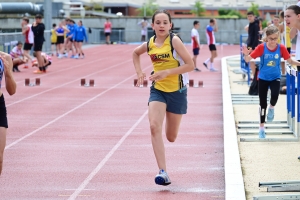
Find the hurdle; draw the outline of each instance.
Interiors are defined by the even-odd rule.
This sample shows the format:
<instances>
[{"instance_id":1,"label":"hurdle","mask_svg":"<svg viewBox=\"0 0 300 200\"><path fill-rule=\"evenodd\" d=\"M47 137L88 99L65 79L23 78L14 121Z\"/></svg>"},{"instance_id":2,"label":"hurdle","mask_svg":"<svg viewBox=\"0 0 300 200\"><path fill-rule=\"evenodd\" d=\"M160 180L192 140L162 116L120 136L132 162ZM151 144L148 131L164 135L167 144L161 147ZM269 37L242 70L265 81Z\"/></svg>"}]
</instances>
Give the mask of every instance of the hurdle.
<instances>
[{"instance_id":1,"label":"hurdle","mask_svg":"<svg viewBox=\"0 0 300 200\"><path fill-rule=\"evenodd\" d=\"M266 121L266 132L267 138L240 138L240 142L299 142L300 124L300 96L298 93L296 94L295 82L297 77L297 88L300 88L300 71L293 69L290 65L286 65L286 74L287 96L286 94L287 101L286 105L287 109L287 122L281 122L275 121L271 123ZM248 121L250 122L241 122L237 124L237 134L242 135L242 134L247 135L256 135L259 133L255 131L255 127L257 130L259 126L259 122L254 122ZM292 137L273 137L273 138L268 135L277 135L294 136ZM296 96L297 94L297 131L296 128ZM274 128L277 130L270 130ZM240 130L242 129L249 129L247 130Z\"/></svg>"},{"instance_id":2,"label":"hurdle","mask_svg":"<svg viewBox=\"0 0 300 200\"><path fill-rule=\"evenodd\" d=\"M250 85L250 70L251 70L249 66L249 63L246 63L244 59L242 50L244 42L243 44L243 38L248 37L248 34L241 34L240 37L240 54L241 68L242 76L244 80L246 75L247 75L247 84Z\"/></svg>"}]
</instances>

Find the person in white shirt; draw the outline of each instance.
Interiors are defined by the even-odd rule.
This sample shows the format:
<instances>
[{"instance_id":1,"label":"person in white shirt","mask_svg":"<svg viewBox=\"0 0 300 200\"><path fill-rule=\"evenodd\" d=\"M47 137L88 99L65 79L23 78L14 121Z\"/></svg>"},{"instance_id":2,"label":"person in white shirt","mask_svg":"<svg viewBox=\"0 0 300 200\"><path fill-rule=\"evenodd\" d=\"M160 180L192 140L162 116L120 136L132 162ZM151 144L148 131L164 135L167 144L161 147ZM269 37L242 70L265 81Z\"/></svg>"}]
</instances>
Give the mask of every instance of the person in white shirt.
<instances>
[{"instance_id":1,"label":"person in white shirt","mask_svg":"<svg viewBox=\"0 0 300 200\"><path fill-rule=\"evenodd\" d=\"M291 40L297 36L296 42L296 46L295 59L299 61L300 61L300 25L300 21L297 16L300 14L300 1L298 1L297 5L292 5L288 7L284 13L286 22L286 25L291 28L290 33L290 38Z\"/></svg>"},{"instance_id":2,"label":"person in white shirt","mask_svg":"<svg viewBox=\"0 0 300 200\"><path fill-rule=\"evenodd\" d=\"M139 26L141 26L141 41L144 42L146 41L147 30L149 26L150 28L150 23L148 22L146 17L144 17L143 20L138 23Z\"/></svg>"},{"instance_id":3,"label":"person in white shirt","mask_svg":"<svg viewBox=\"0 0 300 200\"><path fill-rule=\"evenodd\" d=\"M12 59L13 65L13 72L20 72L20 69L19 71L18 66L22 64L26 64L28 61L28 59L26 58L22 49L23 43L19 41L15 47L10 51L10 55Z\"/></svg>"},{"instance_id":4,"label":"person in white shirt","mask_svg":"<svg viewBox=\"0 0 300 200\"><path fill-rule=\"evenodd\" d=\"M197 68L196 62L197 58L198 54L199 56L200 44L200 38L198 30L200 26L200 25L199 21L195 20L197 21L194 21L193 25L194 25L193 29L191 31L191 42L193 50L193 56L194 54L193 59L195 69L194 67L195 72L196 71L199 71L200 73L201 70Z\"/></svg>"}]
</instances>

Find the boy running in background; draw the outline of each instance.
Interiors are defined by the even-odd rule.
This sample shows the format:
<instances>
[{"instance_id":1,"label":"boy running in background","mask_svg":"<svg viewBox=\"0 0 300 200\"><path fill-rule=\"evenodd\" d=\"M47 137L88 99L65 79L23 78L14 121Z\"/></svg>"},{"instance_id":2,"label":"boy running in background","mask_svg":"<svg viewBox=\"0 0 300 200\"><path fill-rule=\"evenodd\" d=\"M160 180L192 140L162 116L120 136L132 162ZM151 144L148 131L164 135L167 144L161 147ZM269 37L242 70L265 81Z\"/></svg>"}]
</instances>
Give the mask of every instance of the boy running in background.
<instances>
[{"instance_id":1,"label":"boy running in background","mask_svg":"<svg viewBox=\"0 0 300 200\"><path fill-rule=\"evenodd\" d=\"M200 26L200 25L199 21L194 21L193 25L194 25L193 29L191 31L191 36L192 40L191 42L193 50L193 60L195 68L194 69L195 71L199 71L200 72L201 70L197 68L196 62L197 58L198 54L199 56L200 44L200 39L198 30Z\"/></svg>"},{"instance_id":2,"label":"boy running in background","mask_svg":"<svg viewBox=\"0 0 300 200\"><path fill-rule=\"evenodd\" d=\"M213 63L215 57L216 59L217 55L215 41L214 31L215 32L219 31L218 30L217 23L215 19L210 19L210 22L208 26L207 24L206 30L207 44L208 42L210 53L211 51L211 57L206 60L203 64L207 69L207 65L209 61L210 63L210 71L214 72L218 70L214 68Z\"/></svg>"}]
</instances>

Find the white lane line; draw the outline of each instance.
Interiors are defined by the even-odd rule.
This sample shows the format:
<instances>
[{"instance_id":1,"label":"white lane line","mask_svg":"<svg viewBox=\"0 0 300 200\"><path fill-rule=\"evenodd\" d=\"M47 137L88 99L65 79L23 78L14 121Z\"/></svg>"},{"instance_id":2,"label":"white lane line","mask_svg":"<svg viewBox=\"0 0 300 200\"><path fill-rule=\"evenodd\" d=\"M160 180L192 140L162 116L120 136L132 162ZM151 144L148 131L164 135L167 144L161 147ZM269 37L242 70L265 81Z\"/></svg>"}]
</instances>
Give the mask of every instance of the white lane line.
<instances>
[{"instance_id":1,"label":"white lane line","mask_svg":"<svg viewBox=\"0 0 300 200\"><path fill-rule=\"evenodd\" d=\"M60 119L71 113L76 110L89 103L99 97L111 90L117 87L122 84L128 80L133 78L133 77L137 75L135 74L131 76L130 76L124 80L113 86L107 89L95 96L77 106L61 115L49 122L35 130L29 133L13 142L6 146L5 149L6 150L17 144L27 138L39 131L54 123ZM151 66L148 66L148 67L143 70L145 70Z\"/></svg>"},{"instance_id":2,"label":"white lane line","mask_svg":"<svg viewBox=\"0 0 300 200\"><path fill-rule=\"evenodd\" d=\"M121 145L125 140L139 124L144 118L147 115L148 111L147 109L144 113L136 122L127 132L118 142L109 152L105 157L96 167L89 175L74 192L68 199L68 200L72 200L76 199L89 183L96 175L106 163L115 152Z\"/></svg>"},{"instance_id":3,"label":"white lane line","mask_svg":"<svg viewBox=\"0 0 300 200\"><path fill-rule=\"evenodd\" d=\"M94 191L96 189L82 189L85 191ZM67 191L75 191L77 189L64 189Z\"/></svg>"},{"instance_id":4,"label":"white lane line","mask_svg":"<svg viewBox=\"0 0 300 200\"><path fill-rule=\"evenodd\" d=\"M18 101L16 101L10 104L6 105L6 107L8 107L15 104L19 103L32 98L45 93L56 89L64 86L69 84L80 80L82 78L78 78L74 80L63 84L56 87L51 88L47 90L45 90L41 92L25 98ZM110 69L116 67L132 60L133 59L129 59L125 61L112 66L95 72L84 76L85 77L89 77L93 75Z\"/></svg>"},{"instance_id":5,"label":"white lane line","mask_svg":"<svg viewBox=\"0 0 300 200\"><path fill-rule=\"evenodd\" d=\"M95 60L89 62L85 62L81 64L77 65L73 65L70 67L64 67L64 68L57 71L52 71L49 73L43 74L45 75L41 75L34 77L31 78L39 78L51 75L64 71L71 69L77 68L80 67L88 65L86 64L96 63L94 62L99 62L99 61L108 59L106 56L105 58L95 59L97 60L93 59ZM67 61L68 63L67 57L65 60L64 58L56 61L59 61L54 63L55 65L58 64L63 64L64 62L62 61ZM22 83L24 83L24 80L20 80L22 81L16 81L17 84ZM103 50L105 51L98 52L96 53L100 54L108 50ZM122 51L122 53L129 51L132 51L132 49L126 51ZM3 84L2 88L5 88L5 84ZM117 52L115 51L111 51L115 54ZM84 58L86 59L83 59L83 61L84 61L88 58ZM82 59L78 59L81 60L82 60Z\"/></svg>"}]
</instances>

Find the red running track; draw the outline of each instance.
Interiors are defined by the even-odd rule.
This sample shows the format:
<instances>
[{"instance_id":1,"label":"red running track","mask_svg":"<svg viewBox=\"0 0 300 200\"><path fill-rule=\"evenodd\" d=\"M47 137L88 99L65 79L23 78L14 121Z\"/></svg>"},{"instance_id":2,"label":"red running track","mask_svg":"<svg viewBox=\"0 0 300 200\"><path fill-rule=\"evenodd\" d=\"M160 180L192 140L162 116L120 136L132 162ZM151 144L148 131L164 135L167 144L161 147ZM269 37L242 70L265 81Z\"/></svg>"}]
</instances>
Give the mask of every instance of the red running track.
<instances>
[{"instance_id":1,"label":"red running track","mask_svg":"<svg viewBox=\"0 0 300 200\"><path fill-rule=\"evenodd\" d=\"M33 69L23 69L21 73L14 73L18 86L16 94L11 97L4 91L8 112L9 126L5 153L3 173L0 179L0 200L55 199L169 199L175 200L194 199L208 200L213 199L224 199L225 194L223 137L221 72L210 72L200 64L209 56L208 46L203 46L198 62L202 72L191 72L190 77L196 80L203 80L205 88L188 88L188 114L183 117L178 140L174 143L170 143L165 140L168 173L173 183L167 187L155 185L154 178L158 171L151 144L149 126L147 115L147 102L149 94L149 88L133 88L133 80L136 76L132 63L131 54L135 46L131 45L112 45L110 46L97 46L85 50L86 58L77 60L71 59L53 59L54 64L50 66L47 74L37 75L32 73ZM219 56L215 64L216 68L220 69L220 57L237 54L239 46L217 46ZM41 77L41 86L31 87L24 86L24 79ZM80 87L80 78L95 79L96 87ZM152 68L150 59L144 54L142 61L145 70L149 75Z\"/></svg>"}]
</instances>

